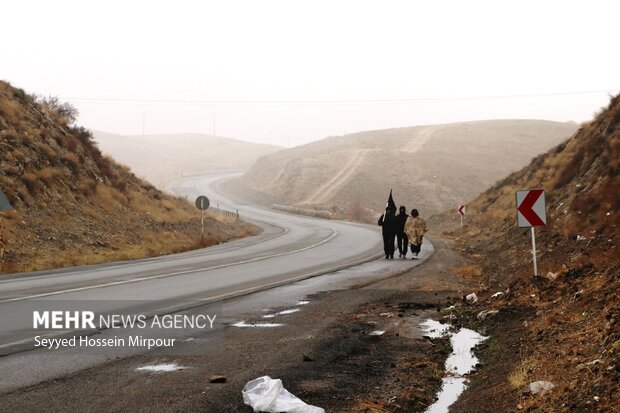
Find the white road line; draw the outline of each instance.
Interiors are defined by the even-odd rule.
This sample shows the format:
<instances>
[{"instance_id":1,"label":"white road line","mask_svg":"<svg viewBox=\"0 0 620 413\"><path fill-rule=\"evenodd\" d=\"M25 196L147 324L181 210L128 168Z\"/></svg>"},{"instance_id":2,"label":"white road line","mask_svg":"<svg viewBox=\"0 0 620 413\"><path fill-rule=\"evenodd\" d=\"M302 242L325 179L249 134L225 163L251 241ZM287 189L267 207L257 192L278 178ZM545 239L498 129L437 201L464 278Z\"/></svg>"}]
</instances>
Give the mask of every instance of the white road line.
<instances>
[{"instance_id":1,"label":"white road line","mask_svg":"<svg viewBox=\"0 0 620 413\"><path fill-rule=\"evenodd\" d=\"M260 222L280 229L283 231L264 238L240 245L234 245L223 250L213 251L206 248L196 250L192 250L177 254L154 257L131 261L120 261L103 264L94 264L82 266L84 268L76 267L70 267L53 270L43 270L46 274L36 275L28 275L21 279L32 279L36 278L41 279L45 277L55 277L59 275L75 275L86 272L90 274L119 268L126 269L143 265L147 263L168 263L196 257L207 257L244 248L288 234L289 229L273 223L256 219L251 219L251 221ZM13 283L19 280L19 278L13 278L0 280L0 285L4 283ZM61 273L65 269L67 273ZM233 239L231 242L238 241Z\"/></svg>"},{"instance_id":2,"label":"white road line","mask_svg":"<svg viewBox=\"0 0 620 413\"><path fill-rule=\"evenodd\" d=\"M99 288L127 284L168 277L206 271L259 261L267 259L296 253L308 250L319 246L329 241L338 235L337 230L330 226L332 234L327 238L316 244L292 251L254 258L233 263L224 264L216 266L195 269L175 272L145 277L136 278L129 280L118 281L107 283L56 291L51 292L0 300L0 304L5 303L50 296Z\"/></svg>"}]
</instances>

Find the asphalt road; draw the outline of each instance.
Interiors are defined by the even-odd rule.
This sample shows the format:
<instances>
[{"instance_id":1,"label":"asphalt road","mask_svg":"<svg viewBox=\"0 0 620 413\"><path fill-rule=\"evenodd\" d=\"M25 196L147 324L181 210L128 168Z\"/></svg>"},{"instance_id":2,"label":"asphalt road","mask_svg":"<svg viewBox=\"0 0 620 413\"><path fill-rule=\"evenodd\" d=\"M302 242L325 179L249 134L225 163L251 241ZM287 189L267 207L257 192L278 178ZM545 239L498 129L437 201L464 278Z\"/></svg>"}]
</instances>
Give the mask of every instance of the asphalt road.
<instances>
[{"instance_id":1,"label":"asphalt road","mask_svg":"<svg viewBox=\"0 0 620 413\"><path fill-rule=\"evenodd\" d=\"M326 273L374 259L381 255L380 236L377 227L293 215L254 206L234 203L218 190L218 184L226 176L186 177L174 190L192 199L202 193L212 199L212 205L239 211L242 218L260 225L264 230L262 234L197 251L150 259L7 276L0 281L0 356L0 368L3 372L0 382L0 391L34 383L110 359L106 356L63 357L56 359L40 350L29 350L28 343L32 341L32 330L25 329L24 325L32 325L32 305L46 305L52 301L67 303L87 303L97 312L119 313L139 310L151 314L161 314L195 303L215 302Z\"/></svg>"}]
</instances>

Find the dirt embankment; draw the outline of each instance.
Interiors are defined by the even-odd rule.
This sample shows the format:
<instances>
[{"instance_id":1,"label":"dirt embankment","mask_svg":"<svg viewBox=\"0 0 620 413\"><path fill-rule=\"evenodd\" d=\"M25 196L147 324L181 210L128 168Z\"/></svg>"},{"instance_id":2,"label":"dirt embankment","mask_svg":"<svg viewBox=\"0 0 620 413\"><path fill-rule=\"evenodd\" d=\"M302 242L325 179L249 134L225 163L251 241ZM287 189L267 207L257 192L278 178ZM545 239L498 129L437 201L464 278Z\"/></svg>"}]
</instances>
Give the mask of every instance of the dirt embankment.
<instances>
[{"instance_id":1,"label":"dirt embankment","mask_svg":"<svg viewBox=\"0 0 620 413\"><path fill-rule=\"evenodd\" d=\"M77 113L70 105L60 103L54 98L36 98L4 82L0 82L0 188L6 195L14 210L0 213L0 224L4 246L4 255L0 273L19 272L163 255L201 247L200 240L200 218L195 208L185 200L165 194L147 182L139 179L126 167L103 155L95 144L89 131L72 124ZM210 214L207 220L207 238L205 246L258 232L257 227Z\"/></svg>"},{"instance_id":2,"label":"dirt embankment","mask_svg":"<svg viewBox=\"0 0 620 413\"><path fill-rule=\"evenodd\" d=\"M462 274L480 283L479 302L473 308L459 309L461 322L490 333L492 337L481 349L483 364L471 387L454 407L454 412L491 411L563 412L615 412L620 404L618 385L620 378L620 263L618 249L620 215L620 97L614 97L607 108L569 140L533 161L529 166L499 182L468 205L467 225L462 230L448 214L430 219L431 228L443 227L444 235L454 240L457 247L470 258L472 264L462 270ZM517 229L515 214L515 190L544 187L547 201L547 226L536 228L539 276L533 276L529 228ZM530 382L550 381L555 387L543 394L533 395L529 390ZM479 312L488 309L500 311L497 315L480 322L476 317Z\"/></svg>"}]
</instances>

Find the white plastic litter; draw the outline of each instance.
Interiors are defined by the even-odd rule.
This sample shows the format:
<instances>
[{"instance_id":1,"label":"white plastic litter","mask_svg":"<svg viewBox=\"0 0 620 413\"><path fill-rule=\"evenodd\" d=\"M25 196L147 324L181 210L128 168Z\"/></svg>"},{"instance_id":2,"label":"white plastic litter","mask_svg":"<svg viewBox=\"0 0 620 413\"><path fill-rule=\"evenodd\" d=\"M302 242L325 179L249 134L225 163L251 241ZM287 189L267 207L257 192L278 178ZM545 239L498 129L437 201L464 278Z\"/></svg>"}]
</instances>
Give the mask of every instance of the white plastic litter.
<instances>
[{"instance_id":1,"label":"white plastic litter","mask_svg":"<svg viewBox=\"0 0 620 413\"><path fill-rule=\"evenodd\" d=\"M477 319L479 320L483 320L490 316L493 316L499 313L499 311L497 310L483 310L477 315Z\"/></svg>"},{"instance_id":2,"label":"white plastic litter","mask_svg":"<svg viewBox=\"0 0 620 413\"><path fill-rule=\"evenodd\" d=\"M262 376L247 383L243 388L242 393L244 404L248 405L254 409L254 412L277 413L325 413L324 409L307 404L286 390L283 386L281 379L273 379L268 376Z\"/></svg>"},{"instance_id":3,"label":"white plastic litter","mask_svg":"<svg viewBox=\"0 0 620 413\"><path fill-rule=\"evenodd\" d=\"M505 293L501 292L497 292L493 294L492 297L493 298L498 298L500 297Z\"/></svg>"},{"instance_id":4,"label":"white plastic litter","mask_svg":"<svg viewBox=\"0 0 620 413\"><path fill-rule=\"evenodd\" d=\"M552 390L555 386L554 384L548 381L538 381L530 383L529 388L531 393L535 395L535 394L542 393Z\"/></svg>"},{"instance_id":5,"label":"white plastic litter","mask_svg":"<svg viewBox=\"0 0 620 413\"><path fill-rule=\"evenodd\" d=\"M478 302L478 298L476 294L474 293L472 293L466 296L466 300L471 303L474 303Z\"/></svg>"}]
</instances>

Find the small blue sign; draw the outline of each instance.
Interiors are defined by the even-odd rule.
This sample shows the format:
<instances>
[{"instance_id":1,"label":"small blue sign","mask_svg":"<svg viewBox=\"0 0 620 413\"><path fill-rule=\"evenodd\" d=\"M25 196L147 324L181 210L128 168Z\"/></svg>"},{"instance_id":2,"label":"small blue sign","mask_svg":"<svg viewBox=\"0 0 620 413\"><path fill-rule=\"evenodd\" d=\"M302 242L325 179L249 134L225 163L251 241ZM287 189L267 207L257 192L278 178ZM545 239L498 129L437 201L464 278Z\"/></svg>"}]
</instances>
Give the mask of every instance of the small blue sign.
<instances>
[{"instance_id":1,"label":"small blue sign","mask_svg":"<svg viewBox=\"0 0 620 413\"><path fill-rule=\"evenodd\" d=\"M0 211L6 211L11 210L13 209L8 199L1 189L0 190Z\"/></svg>"}]
</instances>

